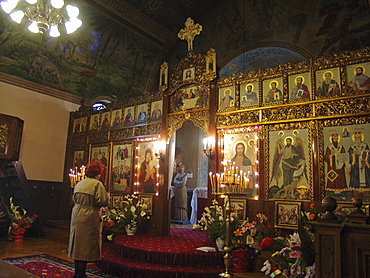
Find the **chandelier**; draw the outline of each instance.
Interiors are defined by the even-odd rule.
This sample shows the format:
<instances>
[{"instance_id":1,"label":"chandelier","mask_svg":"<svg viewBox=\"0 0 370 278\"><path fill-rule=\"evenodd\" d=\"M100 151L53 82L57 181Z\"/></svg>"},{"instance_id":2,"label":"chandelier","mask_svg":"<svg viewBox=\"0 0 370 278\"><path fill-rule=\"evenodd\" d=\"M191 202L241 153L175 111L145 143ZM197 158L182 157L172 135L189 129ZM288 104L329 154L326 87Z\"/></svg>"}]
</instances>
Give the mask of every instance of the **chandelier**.
<instances>
[{"instance_id":1,"label":"chandelier","mask_svg":"<svg viewBox=\"0 0 370 278\"><path fill-rule=\"evenodd\" d=\"M78 7L71 5L65 5L64 0L8 0L0 2L2 9L16 22L20 24L25 17L30 23L28 26L29 31L36 33L44 33L49 30L49 35L52 37L60 37L59 27L64 25L67 34L73 33L75 31L82 25L82 21L77 18L79 11Z\"/></svg>"}]
</instances>

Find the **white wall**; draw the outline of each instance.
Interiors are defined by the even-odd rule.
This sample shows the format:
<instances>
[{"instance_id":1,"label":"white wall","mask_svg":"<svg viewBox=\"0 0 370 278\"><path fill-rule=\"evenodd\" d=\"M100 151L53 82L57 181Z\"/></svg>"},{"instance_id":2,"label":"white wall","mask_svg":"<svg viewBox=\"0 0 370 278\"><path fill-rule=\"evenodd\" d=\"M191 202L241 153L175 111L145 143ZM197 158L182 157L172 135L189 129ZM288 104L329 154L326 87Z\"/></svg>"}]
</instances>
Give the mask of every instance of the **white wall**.
<instances>
[{"instance_id":1,"label":"white wall","mask_svg":"<svg viewBox=\"0 0 370 278\"><path fill-rule=\"evenodd\" d=\"M59 182L63 181L63 176L67 135L68 135L69 113L78 109L79 105L46 95L5 83L0 82L0 113L17 117L23 120L24 124L20 154L20 158L28 180L52 181Z\"/></svg>"}]
</instances>

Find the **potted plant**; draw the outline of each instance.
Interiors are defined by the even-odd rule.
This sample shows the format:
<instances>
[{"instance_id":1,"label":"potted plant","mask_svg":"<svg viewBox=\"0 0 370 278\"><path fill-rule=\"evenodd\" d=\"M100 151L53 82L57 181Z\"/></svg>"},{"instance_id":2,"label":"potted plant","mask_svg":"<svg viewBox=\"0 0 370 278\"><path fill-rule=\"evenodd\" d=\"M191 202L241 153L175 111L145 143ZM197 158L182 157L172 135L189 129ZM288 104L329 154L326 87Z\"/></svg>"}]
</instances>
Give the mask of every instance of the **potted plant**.
<instances>
[{"instance_id":1,"label":"potted plant","mask_svg":"<svg viewBox=\"0 0 370 278\"><path fill-rule=\"evenodd\" d=\"M235 272L244 272L249 270L253 268L253 264L254 260L258 255L260 250L264 249L273 245L273 241L270 237L272 231L272 227L268 223L268 219L263 213L258 213L255 220L251 222L248 219L244 221L239 220L234 227L231 243L232 243L233 251L232 255L233 259L233 268Z\"/></svg>"},{"instance_id":2,"label":"potted plant","mask_svg":"<svg viewBox=\"0 0 370 278\"><path fill-rule=\"evenodd\" d=\"M8 239L17 242L21 242L23 241L23 237L27 229L31 228L33 222L37 219L38 215L36 214L31 214L33 215L28 214L26 210L17 206L13 203L13 198L10 198L10 206L9 208L5 203L3 204L10 219L10 226L8 232Z\"/></svg>"},{"instance_id":3,"label":"potted plant","mask_svg":"<svg viewBox=\"0 0 370 278\"><path fill-rule=\"evenodd\" d=\"M205 208L201 218L196 225L193 226L194 229L200 229L206 231L208 237L213 243L218 239L225 239L226 230L225 215L224 207L217 204L219 203L214 199L211 206Z\"/></svg>"},{"instance_id":4,"label":"potted plant","mask_svg":"<svg viewBox=\"0 0 370 278\"><path fill-rule=\"evenodd\" d=\"M115 232L119 230L124 228L128 235L134 235L139 224L142 223L143 219L149 219L149 217L146 213L147 205L140 201L136 195L125 195L123 201L119 201L115 202L112 206L105 209L105 213L102 217L104 222L104 228L109 230L108 240L112 240Z\"/></svg>"}]
</instances>

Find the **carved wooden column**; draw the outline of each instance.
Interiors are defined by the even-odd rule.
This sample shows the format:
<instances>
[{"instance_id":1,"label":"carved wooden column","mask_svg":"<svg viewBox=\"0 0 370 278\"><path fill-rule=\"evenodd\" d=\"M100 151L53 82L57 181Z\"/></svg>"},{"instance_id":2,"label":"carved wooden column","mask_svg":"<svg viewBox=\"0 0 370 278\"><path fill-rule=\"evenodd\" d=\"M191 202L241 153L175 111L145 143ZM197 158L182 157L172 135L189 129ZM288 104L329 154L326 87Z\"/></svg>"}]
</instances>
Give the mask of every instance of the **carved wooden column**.
<instances>
[{"instance_id":1,"label":"carved wooden column","mask_svg":"<svg viewBox=\"0 0 370 278\"><path fill-rule=\"evenodd\" d=\"M325 197L322 202L322 206L326 211L322 218L312 224L315 229L315 251L316 277L325 278L342 278L341 267L341 233L344 227L333 213L337 206L337 203L335 199L331 197Z\"/></svg>"},{"instance_id":2,"label":"carved wooden column","mask_svg":"<svg viewBox=\"0 0 370 278\"><path fill-rule=\"evenodd\" d=\"M316 273L316 277L325 278L342 278L341 269L341 233L344 227L344 224L339 224L320 222L316 222L312 223L315 229L315 255Z\"/></svg>"}]
</instances>

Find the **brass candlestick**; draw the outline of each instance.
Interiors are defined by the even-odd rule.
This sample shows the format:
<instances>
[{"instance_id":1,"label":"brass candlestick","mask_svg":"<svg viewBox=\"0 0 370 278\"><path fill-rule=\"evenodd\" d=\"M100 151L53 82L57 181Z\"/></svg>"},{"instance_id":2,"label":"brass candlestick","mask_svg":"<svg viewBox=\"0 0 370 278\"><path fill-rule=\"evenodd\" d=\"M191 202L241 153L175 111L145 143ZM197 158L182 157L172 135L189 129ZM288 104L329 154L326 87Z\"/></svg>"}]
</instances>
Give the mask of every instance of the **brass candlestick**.
<instances>
[{"instance_id":1,"label":"brass candlestick","mask_svg":"<svg viewBox=\"0 0 370 278\"><path fill-rule=\"evenodd\" d=\"M231 242L230 225L231 219L230 215L231 211L230 204L229 195L227 194L223 194L225 195L225 199L224 204L226 215L225 224L226 228L225 239L225 245L224 249L225 253L224 258L225 272L219 274L220 277L233 277L233 274L230 272L232 263L231 248Z\"/></svg>"}]
</instances>

